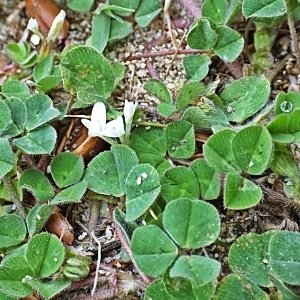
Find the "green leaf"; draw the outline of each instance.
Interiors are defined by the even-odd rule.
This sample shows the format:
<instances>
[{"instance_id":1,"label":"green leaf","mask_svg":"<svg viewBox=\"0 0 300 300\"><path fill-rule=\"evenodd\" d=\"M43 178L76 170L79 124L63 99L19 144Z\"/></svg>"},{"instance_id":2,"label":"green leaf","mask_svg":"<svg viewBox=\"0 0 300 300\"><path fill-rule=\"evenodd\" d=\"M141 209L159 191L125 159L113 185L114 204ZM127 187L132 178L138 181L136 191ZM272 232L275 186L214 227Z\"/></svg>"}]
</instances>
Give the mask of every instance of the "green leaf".
<instances>
[{"instance_id":1,"label":"green leaf","mask_svg":"<svg viewBox=\"0 0 300 300\"><path fill-rule=\"evenodd\" d=\"M290 178L292 182L298 182L299 171L294 156L293 152L291 151L291 147L284 144L278 143L276 143L274 149L274 153L273 153L271 162L270 167L271 170L279 175L285 176Z\"/></svg>"},{"instance_id":2,"label":"green leaf","mask_svg":"<svg viewBox=\"0 0 300 300\"><path fill-rule=\"evenodd\" d=\"M127 8L122 5L123 6L109 5L104 5L103 8L100 9L112 19L116 20L121 23L123 22L123 19L118 16L127 16L134 12L134 9Z\"/></svg>"},{"instance_id":3,"label":"green leaf","mask_svg":"<svg viewBox=\"0 0 300 300\"><path fill-rule=\"evenodd\" d=\"M22 173L19 180L20 187L24 188L30 191L36 197L39 202L44 202L48 200L54 196L55 194L53 188L48 179L41 171L33 169L27 169L22 172Z\"/></svg>"},{"instance_id":4,"label":"green leaf","mask_svg":"<svg viewBox=\"0 0 300 300\"><path fill-rule=\"evenodd\" d=\"M145 85L144 88L145 90L156 97L163 102L165 102L171 104L172 104L172 97L170 93L165 84L161 81L157 79L149 79Z\"/></svg>"},{"instance_id":5,"label":"green leaf","mask_svg":"<svg viewBox=\"0 0 300 300\"><path fill-rule=\"evenodd\" d=\"M182 256L176 261L174 265L170 271L170 277L180 277L185 278L191 281L193 285L198 286L202 286L216 279L220 273L221 265L219 262L213 259L205 257L194 255L188 256Z\"/></svg>"},{"instance_id":6,"label":"green leaf","mask_svg":"<svg viewBox=\"0 0 300 300\"><path fill-rule=\"evenodd\" d=\"M226 129L216 133L209 137L206 143L204 144L203 149L204 155L207 160L209 165L216 170L223 173L228 173L234 171L239 170L234 158L231 148L231 143L236 133L232 130Z\"/></svg>"},{"instance_id":7,"label":"green leaf","mask_svg":"<svg viewBox=\"0 0 300 300\"><path fill-rule=\"evenodd\" d=\"M55 183L58 187L63 188L71 185L78 182L81 178L83 174L84 170L84 163L82 157L74 153L68 152L58 154L52 161L51 164L51 174Z\"/></svg>"},{"instance_id":8,"label":"green leaf","mask_svg":"<svg viewBox=\"0 0 300 300\"><path fill-rule=\"evenodd\" d=\"M6 295L13 297L20 298L25 297L33 293L33 289L26 284L21 281L26 276L31 276L33 275L32 271L26 261L23 253L18 255L14 255L7 258L2 263L2 267L0 270L0 285L1 291L4 291Z\"/></svg>"},{"instance_id":9,"label":"green leaf","mask_svg":"<svg viewBox=\"0 0 300 300\"><path fill-rule=\"evenodd\" d=\"M27 109L27 116L28 114L26 128L29 132L36 128L46 123L59 116L60 112L55 108L53 106L52 100L47 96L43 94L36 94L26 99L25 102Z\"/></svg>"},{"instance_id":10,"label":"green leaf","mask_svg":"<svg viewBox=\"0 0 300 300\"><path fill-rule=\"evenodd\" d=\"M43 92L47 92L53 89L60 83L62 79L61 76L50 75L40 80L37 85L38 89Z\"/></svg>"},{"instance_id":11,"label":"green leaf","mask_svg":"<svg viewBox=\"0 0 300 300\"><path fill-rule=\"evenodd\" d=\"M130 147L136 152L138 156L140 156L146 153L150 154L154 154L163 157L166 153L166 146L164 130L162 128L152 127L149 128L145 127L138 127L131 133L130 140Z\"/></svg>"},{"instance_id":12,"label":"green leaf","mask_svg":"<svg viewBox=\"0 0 300 300\"><path fill-rule=\"evenodd\" d=\"M202 16L211 20L216 24L220 24L224 23L227 9L227 2L224 0L205 0L202 5L201 12L202 10Z\"/></svg>"},{"instance_id":13,"label":"green leaf","mask_svg":"<svg viewBox=\"0 0 300 300\"><path fill-rule=\"evenodd\" d=\"M252 175L259 175L263 173L269 164L272 152L272 139L267 129L263 127L257 126L250 126L252 127L247 127L241 130L233 137L232 142L232 151L236 161L239 166L243 171L248 173Z\"/></svg>"},{"instance_id":14,"label":"green leaf","mask_svg":"<svg viewBox=\"0 0 300 300\"><path fill-rule=\"evenodd\" d=\"M8 296L4 293L1 291L0 292L0 299L5 300L15 300L15 298Z\"/></svg>"},{"instance_id":15,"label":"green leaf","mask_svg":"<svg viewBox=\"0 0 300 300\"><path fill-rule=\"evenodd\" d=\"M194 103L197 99L205 90L205 86L202 84L198 82L193 82L183 85L178 95L176 101L176 106L178 111L182 110L187 106Z\"/></svg>"},{"instance_id":16,"label":"green leaf","mask_svg":"<svg viewBox=\"0 0 300 300\"><path fill-rule=\"evenodd\" d=\"M36 64L33 70L33 77L35 82L37 83L42 79L51 75L53 66L53 56L46 56L40 61Z\"/></svg>"},{"instance_id":17,"label":"green leaf","mask_svg":"<svg viewBox=\"0 0 300 300\"><path fill-rule=\"evenodd\" d=\"M13 137L17 136L23 132L25 128L27 121L27 109L25 103L21 99L17 98L13 98L6 101L11 113L11 119L12 121L5 130L4 135L8 135L9 137Z\"/></svg>"},{"instance_id":18,"label":"green leaf","mask_svg":"<svg viewBox=\"0 0 300 300\"><path fill-rule=\"evenodd\" d=\"M125 20L122 21L122 23L116 20L112 20L111 22L109 38L108 42L112 42L115 41L120 40L126 37L131 33L133 32L133 28L132 23Z\"/></svg>"},{"instance_id":19,"label":"green leaf","mask_svg":"<svg viewBox=\"0 0 300 300\"><path fill-rule=\"evenodd\" d=\"M7 129L7 128L12 121L11 120L11 112L8 106L4 101L0 100L0 109L1 113L0 124L0 133Z\"/></svg>"},{"instance_id":20,"label":"green leaf","mask_svg":"<svg viewBox=\"0 0 300 300\"><path fill-rule=\"evenodd\" d=\"M272 139L276 142L282 143L286 143L299 142L300 140L300 119L299 121L300 114L300 110L295 110L288 114L287 113L278 115L276 118L271 121L267 127L268 131L272 134Z\"/></svg>"},{"instance_id":21,"label":"green leaf","mask_svg":"<svg viewBox=\"0 0 300 300\"><path fill-rule=\"evenodd\" d=\"M270 85L268 81L265 77L257 77L251 76L249 77L243 77L239 79L232 82L231 84L227 85L221 94L220 97L223 103L226 108L226 113L229 120L235 122L243 122L254 114L265 105L268 99L269 94L270 90Z\"/></svg>"},{"instance_id":22,"label":"green leaf","mask_svg":"<svg viewBox=\"0 0 300 300\"><path fill-rule=\"evenodd\" d=\"M183 64L185 69L186 75L187 80L188 78L188 82L194 82L194 81L198 82L202 80L208 73L211 62L210 58L206 55L205 54L201 55L193 55L185 56L183 59Z\"/></svg>"},{"instance_id":23,"label":"green leaf","mask_svg":"<svg viewBox=\"0 0 300 300\"><path fill-rule=\"evenodd\" d=\"M111 151L105 151L101 153L92 160L89 164L86 171L84 178L88 183L88 188L100 194L112 195L118 197L125 194L125 182L128 175L132 168L138 164L138 159L134 151L127 146L123 145L113 145Z\"/></svg>"},{"instance_id":24,"label":"green leaf","mask_svg":"<svg viewBox=\"0 0 300 300\"><path fill-rule=\"evenodd\" d=\"M208 99L206 99L205 103L201 104L200 107L193 106L188 108L183 114L182 119L187 121L194 125L195 130L207 129L211 130L211 127L220 125L223 126L228 126L229 122L227 117L224 112L211 101Z\"/></svg>"},{"instance_id":25,"label":"green leaf","mask_svg":"<svg viewBox=\"0 0 300 300\"><path fill-rule=\"evenodd\" d=\"M200 200L192 200L184 198L174 200L167 204L163 217L163 224L166 231L171 237L180 247L188 249L195 249L206 246L214 242L218 237L220 230L220 220L217 209L210 204Z\"/></svg>"},{"instance_id":26,"label":"green leaf","mask_svg":"<svg viewBox=\"0 0 300 300\"><path fill-rule=\"evenodd\" d=\"M165 131L165 135L167 148L169 155L175 158L190 158L194 154L195 150L195 140L193 126L192 124L184 120L174 121L169 123Z\"/></svg>"},{"instance_id":27,"label":"green leaf","mask_svg":"<svg viewBox=\"0 0 300 300\"><path fill-rule=\"evenodd\" d=\"M246 277L256 284L265 287L273 286L268 275L270 269L269 264L269 245L270 239L274 232L270 231L264 234L260 235L254 233L250 233L240 237L234 242L230 249L229 254L229 265L233 272L240 276Z\"/></svg>"},{"instance_id":28,"label":"green leaf","mask_svg":"<svg viewBox=\"0 0 300 300\"><path fill-rule=\"evenodd\" d=\"M24 241L25 238L27 233L25 224L23 220L19 215L13 214L9 214L4 216L0 217L0 248L6 248L12 246L17 245Z\"/></svg>"},{"instance_id":29,"label":"green leaf","mask_svg":"<svg viewBox=\"0 0 300 300\"><path fill-rule=\"evenodd\" d=\"M107 118L109 118L109 111L110 111L112 107L108 104L106 102L105 98L96 94L90 93L83 91L78 91L77 96L72 107L73 109L78 108L85 108L91 106L97 102L104 102L102 103L106 104L107 112Z\"/></svg>"},{"instance_id":30,"label":"green leaf","mask_svg":"<svg viewBox=\"0 0 300 300\"><path fill-rule=\"evenodd\" d=\"M114 78L114 87L116 88L121 81L125 78L126 68L122 63L118 62L114 62L112 65Z\"/></svg>"},{"instance_id":31,"label":"green leaf","mask_svg":"<svg viewBox=\"0 0 300 300\"><path fill-rule=\"evenodd\" d=\"M59 269L65 258L65 249L61 241L55 236L48 233L41 233L31 238L28 244L25 255L26 260L32 269L36 278L43 278L47 277L51 275Z\"/></svg>"},{"instance_id":32,"label":"green leaf","mask_svg":"<svg viewBox=\"0 0 300 300\"><path fill-rule=\"evenodd\" d=\"M251 282L243 277L238 276L233 274L227 276L220 282L216 292L214 300L230 300L234 299L253 300L268 300L270 299L266 293L256 285Z\"/></svg>"},{"instance_id":33,"label":"green leaf","mask_svg":"<svg viewBox=\"0 0 300 300\"><path fill-rule=\"evenodd\" d=\"M192 286L193 291L195 298L195 300L210 300L212 299L215 292L216 287L214 281L200 287Z\"/></svg>"},{"instance_id":34,"label":"green leaf","mask_svg":"<svg viewBox=\"0 0 300 300\"><path fill-rule=\"evenodd\" d=\"M87 188L88 183L84 180L81 181L73 185L66 188L57 194L50 202L50 204L64 204L69 203L80 202Z\"/></svg>"},{"instance_id":35,"label":"green leaf","mask_svg":"<svg viewBox=\"0 0 300 300\"><path fill-rule=\"evenodd\" d=\"M91 42L91 46L92 46L101 53L102 53L107 45L111 28L111 23L112 21L110 17L106 14L102 12L98 14L93 15L92 22L92 32L90 40Z\"/></svg>"},{"instance_id":36,"label":"green leaf","mask_svg":"<svg viewBox=\"0 0 300 300\"><path fill-rule=\"evenodd\" d=\"M30 52L30 48L29 44L25 41L22 41L18 43L9 43L6 48L6 51L9 57L14 61L18 63L22 62L22 61Z\"/></svg>"},{"instance_id":37,"label":"green leaf","mask_svg":"<svg viewBox=\"0 0 300 300\"><path fill-rule=\"evenodd\" d=\"M162 274L171 264L174 260L177 255L177 248L176 246L163 231L154 225L148 225L146 226L140 227L135 230L132 237L131 246L133 257L139 268L143 272L147 275L152 276L156 276Z\"/></svg>"},{"instance_id":38,"label":"green leaf","mask_svg":"<svg viewBox=\"0 0 300 300\"><path fill-rule=\"evenodd\" d=\"M122 231L122 232L128 243L130 246L132 236L135 229L139 227L138 226L136 222L130 222L126 221L126 215L120 209L116 207L114 210L113 215L114 220L119 226Z\"/></svg>"},{"instance_id":39,"label":"green leaf","mask_svg":"<svg viewBox=\"0 0 300 300\"><path fill-rule=\"evenodd\" d=\"M25 99L30 96L30 91L28 87L23 81L15 80L8 80L3 83L2 90L1 94L5 97L7 98L14 97L22 99Z\"/></svg>"},{"instance_id":40,"label":"green leaf","mask_svg":"<svg viewBox=\"0 0 300 300\"><path fill-rule=\"evenodd\" d=\"M216 42L214 46L214 52L222 59L226 62L233 62L241 53L243 49L244 45L244 41L241 35L236 31L224 25L219 25L216 30L218 37Z\"/></svg>"},{"instance_id":41,"label":"green leaf","mask_svg":"<svg viewBox=\"0 0 300 300\"><path fill-rule=\"evenodd\" d=\"M220 193L221 182L219 176L218 172L211 168L204 159L198 159L194 161L193 161L190 167L196 175L199 187L200 187L200 196L206 200L210 200L217 199Z\"/></svg>"},{"instance_id":42,"label":"green leaf","mask_svg":"<svg viewBox=\"0 0 300 300\"><path fill-rule=\"evenodd\" d=\"M31 237L35 234L41 231L50 216L52 212L52 206L48 205L36 205L32 208L31 208L27 216L26 222L27 224L29 236Z\"/></svg>"},{"instance_id":43,"label":"green leaf","mask_svg":"<svg viewBox=\"0 0 300 300\"><path fill-rule=\"evenodd\" d=\"M300 109L300 94L297 92L292 91L287 93L281 92L276 96L275 103L274 111L276 115L284 114L294 112L292 111Z\"/></svg>"},{"instance_id":44,"label":"green leaf","mask_svg":"<svg viewBox=\"0 0 300 300\"><path fill-rule=\"evenodd\" d=\"M251 181L235 173L228 173L225 184L225 188L224 203L226 208L231 209L244 209L255 206L261 200L262 196L262 192L259 186L256 185Z\"/></svg>"},{"instance_id":45,"label":"green leaf","mask_svg":"<svg viewBox=\"0 0 300 300\"><path fill-rule=\"evenodd\" d=\"M40 282L39 280L31 278L30 275L22 280L41 294L44 299L48 300L58 294L71 285L72 281L68 279L62 278L64 279L56 279L51 281L45 282Z\"/></svg>"},{"instance_id":46,"label":"green leaf","mask_svg":"<svg viewBox=\"0 0 300 300\"><path fill-rule=\"evenodd\" d=\"M162 176L166 170L171 168L171 166L169 162L164 158L161 156L153 154L142 154L139 158L140 163L147 163L151 165L155 168L159 175L159 177L163 177Z\"/></svg>"},{"instance_id":47,"label":"green leaf","mask_svg":"<svg viewBox=\"0 0 300 300\"><path fill-rule=\"evenodd\" d=\"M226 15L226 21L225 19L224 24L228 24L232 22L240 11L241 9L241 5L240 0L227 0L228 4Z\"/></svg>"},{"instance_id":48,"label":"green leaf","mask_svg":"<svg viewBox=\"0 0 300 300\"><path fill-rule=\"evenodd\" d=\"M84 0L86 1L78 0L67 0L67 6L71 9L78 12L88 12L91 8L94 2L94 0Z\"/></svg>"},{"instance_id":49,"label":"green leaf","mask_svg":"<svg viewBox=\"0 0 300 300\"><path fill-rule=\"evenodd\" d=\"M209 20L204 18L200 18L195 24L188 33L187 40L188 45L193 49L207 50L208 51L212 49L217 41L218 35L214 29L212 28Z\"/></svg>"},{"instance_id":50,"label":"green leaf","mask_svg":"<svg viewBox=\"0 0 300 300\"><path fill-rule=\"evenodd\" d=\"M14 139L14 144L23 151L29 154L50 154L54 148L56 141L57 134L56 133L55 129L49 125L46 125L28 133L24 136L20 138Z\"/></svg>"},{"instance_id":51,"label":"green leaf","mask_svg":"<svg viewBox=\"0 0 300 300\"><path fill-rule=\"evenodd\" d=\"M110 0L108 1L109 5L113 5L123 7L128 9L132 9L134 10L138 8L140 1L141 0Z\"/></svg>"},{"instance_id":52,"label":"green leaf","mask_svg":"<svg viewBox=\"0 0 300 300\"><path fill-rule=\"evenodd\" d=\"M148 26L153 19L159 14L162 9L162 5L161 1L157 0L141 0L138 8L135 14L135 19L138 24L140 27L144 27Z\"/></svg>"},{"instance_id":53,"label":"green leaf","mask_svg":"<svg viewBox=\"0 0 300 300\"><path fill-rule=\"evenodd\" d=\"M159 113L164 117L167 118L173 114L176 110L176 109L175 105L163 102L164 103L160 103L157 108Z\"/></svg>"},{"instance_id":54,"label":"green leaf","mask_svg":"<svg viewBox=\"0 0 300 300\"><path fill-rule=\"evenodd\" d=\"M79 46L66 52L62 57L60 65L65 89L72 94L76 94L77 91L82 90L91 93L98 94L105 99L109 97L114 88L114 81L112 67L108 60L95 49L87 46Z\"/></svg>"},{"instance_id":55,"label":"green leaf","mask_svg":"<svg viewBox=\"0 0 300 300\"><path fill-rule=\"evenodd\" d=\"M0 151L1 155L0 162L0 179L2 178L14 168L15 162L14 154L12 150L8 140L4 138L0 138Z\"/></svg>"},{"instance_id":56,"label":"green leaf","mask_svg":"<svg viewBox=\"0 0 300 300\"><path fill-rule=\"evenodd\" d=\"M151 165L147 164L141 164L132 168L127 177L125 185L126 201L126 221L132 221L136 219L146 212L153 203L159 194L161 189L159 180L159 176L156 170Z\"/></svg>"},{"instance_id":57,"label":"green leaf","mask_svg":"<svg viewBox=\"0 0 300 300\"><path fill-rule=\"evenodd\" d=\"M6 51L9 57L18 64L24 68L32 67L36 62L38 58L36 51L34 51L30 52L30 45L26 41L22 41L18 43L9 43L7 47L6 46Z\"/></svg>"},{"instance_id":58,"label":"green leaf","mask_svg":"<svg viewBox=\"0 0 300 300\"><path fill-rule=\"evenodd\" d=\"M181 277L177 277L171 278L169 273L167 270L163 275L163 283L168 294L176 299L194 299L194 296L192 286L190 281L186 279Z\"/></svg>"},{"instance_id":59,"label":"green leaf","mask_svg":"<svg viewBox=\"0 0 300 300\"><path fill-rule=\"evenodd\" d=\"M144 299L147 300L163 299L166 300L177 300L169 294L168 293L166 290L164 283L162 279L157 279L153 281L147 286L147 288L145 292Z\"/></svg>"},{"instance_id":60,"label":"green leaf","mask_svg":"<svg viewBox=\"0 0 300 300\"><path fill-rule=\"evenodd\" d=\"M245 17L248 18L252 17L267 18L272 18L284 15L287 11L286 4L284 0L259 0L255 1L249 0L243 0L242 5L242 11Z\"/></svg>"},{"instance_id":61,"label":"green leaf","mask_svg":"<svg viewBox=\"0 0 300 300\"><path fill-rule=\"evenodd\" d=\"M299 296L289 289L282 281L277 278L273 276L271 276L272 281L275 286L276 286L278 290L279 298L282 300L299 300L300 298L300 296Z\"/></svg>"},{"instance_id":62,"label":"green leaf","mask_svg":"<svg viewBox=\"0 0 300 300\"><path fill-rule=\"evenodd\" d=\"M200 196L200 192L198 184L197 179L193 171L183 166L177 166L166 171L161 179L161 195L165 201L169 202L175 199L183 197L183 198L196 199Z\"/></svg>"},{"instance_id":63,"label":"green leaf","mask_svg":"<svg viewBox=\"0 0 300 300\"><path fill-rule=\"evenodd\" d=\"M300 262L299 255L300 240L300 236L299 232L285 231L275 231L270 240L269 248L269 252L270 258L269 262L272 273L274 273L276 277L280 279L288 284L295 285L300 285L300 270L299 266Z\"/></svg>"},{"instance_id":64,"label":"green leaf","mask_svg":"<svg viewBox=\"0 0 300 300\"><path fill-rule=\"evenodd\" d=\"M33 51L31 52L21 61L18 63L24 68L28 68L34 66L38 60L38 56L36 51Z\"/></svg>"},{"instance_id":65,"label":"green leaf","mask_svg":"<svg viewBox=\"0 0 300 300\"><path fill-rule=\"evenodd\" d=\"M290 131L289 133L289 128L290 118L288 114L280 114L275 118L271 121L267 127L274 141L280 143L285 143L285 144L294 142L295 141L295 137Z\"/></svg>"}]
</instances>

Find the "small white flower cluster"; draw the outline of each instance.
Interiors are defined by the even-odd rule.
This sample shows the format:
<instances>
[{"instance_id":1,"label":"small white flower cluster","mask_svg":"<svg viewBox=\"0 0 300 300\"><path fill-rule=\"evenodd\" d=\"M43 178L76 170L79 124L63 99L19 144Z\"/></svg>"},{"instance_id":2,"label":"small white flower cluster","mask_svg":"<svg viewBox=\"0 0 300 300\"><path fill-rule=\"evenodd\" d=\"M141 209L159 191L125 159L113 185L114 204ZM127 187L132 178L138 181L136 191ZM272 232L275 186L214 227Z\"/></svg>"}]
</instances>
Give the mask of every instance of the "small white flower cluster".
<instances>
[{"instance_id":1,"label":"small white flower cluster","mask_svg":"<svg viewBox=\"0 0 300 300\"><path fill-rule=\"evenodd\" d=\"M137 102L133 103L125 100L124 110L125 128L122 116L116 117L118 118L107 123L106 122L106 108L103 102L99 102L95 103L91 115L91 120L82 119L82 124L88 128L88 134L93 137L97 136L99 137L104 136L114 138L125 136L127 138L129 137L133 118L137 106Z\"/></svg>"},{"instance_id":2,"label":"small white flower cluster","mask_svg":"<svg viewBox=\"0 0 300 300\"><path fill-rule=\"evenodd\" d=\"M61 10L59 14L55 17L53 21L50 29L48 34L46 38L46 42L48 43L51 41L55 41L55 40L58 36L61 30L65 20L66 14L64 10ZM29 23L28 21L27 29L33 32L35 34L31 37L31 41L34 45L38 45L41 39L42 39L43 41L44 37L39 30L39 28L38 23L36 19L30 18Z\"/></svg>"}]
</instances>

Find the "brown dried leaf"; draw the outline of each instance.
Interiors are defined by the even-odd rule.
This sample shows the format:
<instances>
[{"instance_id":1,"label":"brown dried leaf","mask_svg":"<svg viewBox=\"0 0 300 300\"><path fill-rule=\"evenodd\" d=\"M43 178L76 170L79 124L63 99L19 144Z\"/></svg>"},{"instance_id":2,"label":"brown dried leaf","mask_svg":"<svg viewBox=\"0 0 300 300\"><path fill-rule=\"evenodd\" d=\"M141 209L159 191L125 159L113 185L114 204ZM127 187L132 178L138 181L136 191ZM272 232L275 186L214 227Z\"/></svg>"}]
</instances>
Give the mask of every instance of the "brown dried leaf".
<instances>
[{"instance_id":1,"label":"brown dried leaf","mask_svg":"<svg viewBox=\"0 0 300 300\"><path fill-rule=\"evenodd\" d=\"M60 209L56 206L53 211L53 212L47 222L45 228L46 226L47 231L54 234L67 244L70 245L73 243L74 239L73 229L72 227L66 218L60 213Z\"/></svg>"}]
</instances>

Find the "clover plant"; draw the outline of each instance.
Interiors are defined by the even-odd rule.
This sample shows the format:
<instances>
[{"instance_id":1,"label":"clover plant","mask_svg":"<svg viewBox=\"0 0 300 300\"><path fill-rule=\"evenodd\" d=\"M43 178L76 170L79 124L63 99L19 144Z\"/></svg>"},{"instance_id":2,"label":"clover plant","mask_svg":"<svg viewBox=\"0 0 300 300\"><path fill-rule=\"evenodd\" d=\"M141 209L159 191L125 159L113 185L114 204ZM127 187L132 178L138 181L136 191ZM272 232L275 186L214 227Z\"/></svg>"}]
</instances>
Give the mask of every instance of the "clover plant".
<instances>
[{"instance_id":1,"label":"clover plant","mask_svg":"<svg viewBox=\"0 0 300 300\"><path fill-rule=\"evenodd\" d=\"M286 231L269 231L261 234L251 233L239 237L231 246L228 259L231 274L221 274L221 263L206 254L205 248L217 243L221 227L220 217L213 200L223 200L225 209L240 210L256 206L264 196L257 178L271 171L284 178L284 192L297 206L300 198L300 174L291 145L300 141L300 97L298 92L282 92L270 103L270 77L261 75L274 64L269 54L274 42L274 29L285 21L299 21L299 3L295 0L255 0L204 0L201 9L202 17L192 24L186 36L187 46L202 52L182 58L187 80L177 91L169 91L162 80L150 79L143 88L158 99L158 112L165 122L158 123L144 122L142 113L137 108L137 99L126 100L123 112L115 109L113 95L119 83L125 76L125 67L122 63L109 61L102 53L109 43L127 36L132 32L133 24L129 21L132 15L139 26L146 27L162 9L162 1L154 0L126 1L110 0L100 4L93 12L91 36L84 45L68 45L58 57L50 51L66 16L62 10L46 38L40 34L36 20L31 20L27 27L43 40L38 52L32 51L28 42L10 43L5 51L21 70L20 75L11 77L2 84L0 95L0 196L1 200L0 215L0 295L0 299L19 299L37 292L45 299L50 299L69 286L89 274L90 257L76 252L54 235L43 231L56 206L78 203L85 197L93 202L106 201L114 208L113 217L116 227L120 227L122 244L138 270L147 280L144 299L202 299L300 299L292 287L299 286L299 233ZM108 143L107 148L85 164L83 157L71 152L57 153L57 125L77 115L78 110L92 107L91 115L79 115L90 138L100 138ZM244 75L220 87L218 79L208 85L201 81L209 74L213 59L217 58L227 64L235 61L242 53L245 43L244 37L230 25L240 13L255 24L254 42L255 52L249 56L249 65ZM92 9L94 1L68 0L68 7L78 12L86 12ZM68 101L57 104L47 93L55 90L60 83L69 95ZM46 173L36 162L41 156L50 158ZM195 141L195 132L210 133L202 145ZM27 197L33 200L25 205ZM203 157L195 157L200 151Z\"/></svg>"},{"instance_id":2,"label":"clover plant","mask_svg":"<svg viewBox=\"0 0 300 300\"><path fill-rule=\"evenodd\" d=\"M134 0L130 1L114 0L107 0L106 3L100 3L93 14L91 37L87 40L86 44L92 46L101 53L103 52L107 45L107 44L124 38L133 32L133 23L123 17L130 17L133 13L135 22L142 27L148 26L153 19L159 14L162 9L162 3L158 0ZM84 2L76 0L68 0L67 5L73 10L81 12L89 11L93 4L93 0L86 1Z\"/></svg>"}]
</instances>

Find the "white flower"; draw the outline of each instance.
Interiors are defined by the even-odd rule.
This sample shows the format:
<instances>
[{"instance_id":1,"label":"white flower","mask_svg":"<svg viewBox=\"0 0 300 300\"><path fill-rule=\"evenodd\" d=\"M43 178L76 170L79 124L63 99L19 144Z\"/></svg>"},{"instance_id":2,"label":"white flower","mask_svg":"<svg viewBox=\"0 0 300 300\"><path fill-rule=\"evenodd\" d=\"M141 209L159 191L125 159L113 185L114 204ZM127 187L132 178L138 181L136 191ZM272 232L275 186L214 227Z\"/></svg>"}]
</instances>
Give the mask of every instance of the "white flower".
<instances>
[{"instance_id":1,"label":"white flower","mask_svg":"<svg viewBox=\"0 0 300 300\"><path fill-rule=\"evenodd\" d=\"M91 137L92 136L121 137L125 134L123 120L121 116L117 117L118 118L107 123L106 122L106 110L105 105L101 102L96 102L92 110L91 116L91 120L83 119L82 120L83 125L87 127L88 129L88 133Z\"/></svg>"},{"instance_id":2,"label":"white flower","mask_svg":"<svg viewBox=\"0 0 300 300\"><path fill-rule=\"evenodd\" d=\"M28 22L27 29L33 32L33 33L37 33L35 32L40 30L39 29L38 23L36 19L30 18Z\"/></svg>"},{"instance_id":3,"label":"white flower","mask_svg":"<svg viewBox=\"0 0 300 300\"><path fill-rule=\"evenodd\" d=\"M40 39L44 39L44 37L40 31L39 32L39 27L38 23L36 19L30 18L28 22L27 29L33 32L35 34L32 37L32 42L34 45L38 45L40 41Z\"/></svg>"},{"instance_id":4,"label":"white flower","mask_svg":"<svg viewBox=\"0 0 300 300\"><path fill-rule=\"evenodd\" d=\"M53 21L47 37L47 42L53 41L56 39L60 32L63 26L66 15L65 11L63 10L62 9L56 17L55 17Z\"/></svg>"},{"instance_id":5,"label":"white flower","mask_svg":"<svg viewBox=\"0 0 300 300\"><path fill-rule=\"evenodd\" d=\"M34 34L33 34L30 39L31 43L36 46L39 44L41 39L38 35Z\"/></svg>"},{"instance_id":6,"label":"white flower","mask_svg":"<svg viewBox=\"0 0 300 300\"><path fill-rule=\"evenodd\" d=\"M134 115L137 106L137 102L130 102L127 100L125 100L124 110L125 124L132 123L132 119Z\"/></svg>"},{"instance_id":7,"label":"white flower","mask_svg":"<svg viewBox=\"0 0 300 300\"><path fill-rule=\"evenodd\" d=\"M133 117L138 103L136 102L130 102L127 100L125 100L124 111L125 124L126 130L126 136L129 137L132 123Z\"/></svg>"}]
</instances>

